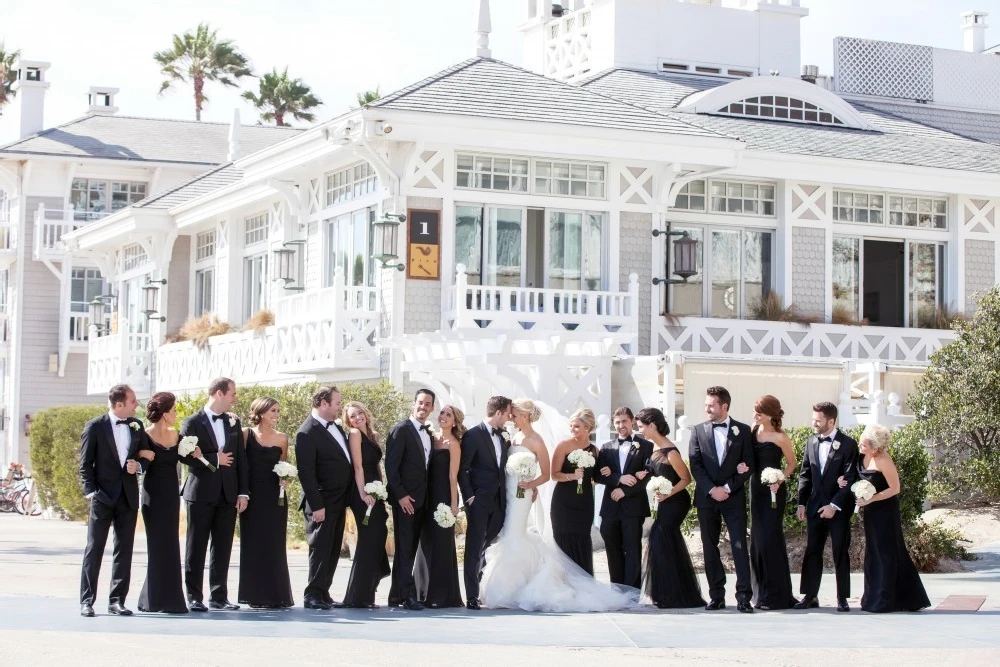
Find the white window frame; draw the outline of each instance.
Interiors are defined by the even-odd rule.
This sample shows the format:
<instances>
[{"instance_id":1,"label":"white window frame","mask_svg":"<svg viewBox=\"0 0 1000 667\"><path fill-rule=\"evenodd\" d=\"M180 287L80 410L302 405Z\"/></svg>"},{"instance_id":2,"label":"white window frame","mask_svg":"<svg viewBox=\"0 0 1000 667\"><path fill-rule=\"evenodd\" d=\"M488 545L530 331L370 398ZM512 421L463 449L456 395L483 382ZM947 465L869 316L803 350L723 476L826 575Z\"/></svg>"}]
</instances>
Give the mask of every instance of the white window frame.
<instances>
[{"instance_id":1,"label":"white window frame","mask_svg":"<svg viewBox=\"0 0 1000 667\"><path fill-rule=\"evenodd\" d=\"M603 200L607 199L608 167L606 163L572 160L561 160L533 158L532 188L533 194L548 195L586 199ZM567 192L554 192L552 185L557 182L566 182ZM564 166L568 169L566 177L556 176L554 172L557 166ZM582 184L586 194L573 194L574 184ZM540 169L544 165L548 170L548 175L540 175ZM599 187L599 194L591 194L591 186ZM602 175L598 178L593 175L594 170L600 170ZM582 177L579 173L574 175L575 169L583 169ZM549 185L543 190L541 184L544 180Z\"/></svg>"},{"instance_id":2,"label":"white window frame","mask_svg":"<svg viewBox=\"0 0 1000 667\"><path fill-rule=\"evenodd\" d=\"M199 262L214 259L216 251L216 230L211 230L198 233L195 238L196 242L195 262Z\"/></svg>"},{"instance_id":3,"label":"white window frame","mask_svg":"<svg viewBox=\"0 0 1000 667\"><path fill-rule=\"evenodd\" d=\"M456 154L456 189L465 190L480 190L528 194L529 189L531 162L529 158L523 157L500 155L491 155L464 152ZM498 179L507 178L507 188L495 187ZM514 172L515 163L523 167L523 172ZM486 187L482 184L487 177L490 181L490 186ZM460 183L464 175L466 182L465 186ZM462 163L466 161L472 164L467 166ZM515 187L518 183L523 187ZM499 169L506 168L505 172Z\"/></svg>"},{"instance_id":4,"label":"white window frame","mask_svg":"<svg viewBox=\"0 0 1000 667\"><path fill-rule=\"evenodd\" d=\"M533 195L600 201L608 200L610 177L610 166L605 162L478 153L463 151L455 154L456 161L454 175L456 189L460 190ZM527 173L500 172L500 176L510 176L507 189L494 188L497 160L522 163L527 163ZM554 182L566 182L567 192L561 193L552 191ZM514 189L515 175L517 179L527 176L525 189ZM567 177L554 176L555 166L566 167ZM574 184L582 184L585 194L573 194ZM483 178L490 176L490 187L483 187ZM463 161L472 160L472 167L458 165ZM459 185L460 175L466 176L466 185ZM478 168L489 160L489 169ZM574 170L580 170L584 172L574 176Z\"/></svg>"},{"instance_id":5,"label":"white window frame","mask_svg":"<svg viewBox=\"0 0 1000 667\"><path fill-rule=\"evenodd\" d=\"M137 243L133 243L124 247L122 251L122 273L128 273L143 268L149 263L149 259L143 246Z\"/></svg>"},{"instance_id":6,"label":"white window frame","mask_svg":"<svg viewBox=\"0 0 1000 667\"><path fill-rule=\"evenodd\" d=\"M323 195L324 209L335 205L363 197L368 194L376 192L379 186L377 174L371 164L366 161L360 161L343 168L325 173L323 180Z\"/></svg>"},{"instance_id":7,"label":"white window frame","mask_svg":"<svg viewBox=\"0 0 1000 667\"><path fill-rule=\"evenodd\" d=\"M145 181L81 177L72 178L69 200L72 206L75 192L83 192L87 207L83 210L74 210L74 219L87 221L100 219L134 204L149 196L149 183ZM103 211L90 211L89 206L91 188L99 184L104 185L105 206ZM127 203L125 207L113 208L113 195L121 186L125 187ZM80 182L84 184L83 188L76 187Z\"/></svg>"},{"instance_id":8,"label":"white window frame","mask_svg":"<svg viewBox=\"0 0 1000 667\"><path fill-rule=\"evenodd\" d=\"M948 197L942 196L908 194L882 191L875 192L844 189L834 189L832 216L835 224L853 224L894 229L929 230L935 232L947 232L949 228L950 203ZM849 196L852 201L860 196L881 197L882 207L869 206L862 208L852 205L840 205ZM867 210L869 219L872 212L879 211L881 216L881 222L857 221L857 210ZM920 224L921 216L930 216L931 225ZM936 226L934 222L940 222L942 226ZM913 220L912 224L907 223L908 219ZM850 221L844 217L854 217ZM908 206L915 210L906 210ZM845 215L849 210L851 215Z\"/></svg>"},{"instance_id":9,"label":"white window frame","mask_svg":"<svg viewBox=\"0 0 1000 667\"><path fill-rule=\"evenodd\" d=\"M193 288L194 305L193 306L193 314L198 317L205 313L210 313L214 312L215 302L215 278L216 270L214 266L206 266L203 268L196 268L194 273ZM206 291L206 280L209 283Z\"/></svg>"},{"instance_id":10,"label":"white window frame","mask_svg":"<svg viewBox=\"0 0 1000 667\"><path fill-rule=\"evenodd\" d=\"M266 210L249 216L244 216L244 247L249 248L267 242L269 235L269 214Z\"/></svg>"},{"instance_id":11,"label":"white window frame","mask_svg":"<svg viewBox=\"0 0 1000 667\"><path fill-rule=\"evenodd\" d=\"M269 271L268 260L268 255L266 251L246 255L243 259L242 268L243 300L244 321L248 320L259 311L268 307L270 290L268 275ZM259 286L259 292L256 291Z\"/></svg>"},{"instance_id":12,"label":"white window frame","mask_svg":"<svg viewBox=\"0 0 1000 667\"><path fill-rule=\"evenodd\" d=\"M697 179L699 180L690 181L683 186L676 196L674 205L671 208L675 210L679 210L699 212L706 212L708 203L708 185L706 179ZM700 206L696 205L700 199Z\"/></svg>"},{"instance_id":13,"label":"white window frame","mask_svg":"<svg viewBox=\"0 0 1000 667\"><path fill-rule=\"evenodd\" d=\"M709 179L707 187L707 212L712 214L731 215L765 218L776 218L777 208L777 184L773 182L766 182L738 179ZM714 201L720 197L713 193L713 188L720 185L725 188L725 195L720 198L725 202L725 210L715 210ZM745 205L749 202L753 202L758 211L754 212L748 212ZM730 210L732 201L740 201L740 211ZM758 194L750 196L746 193L746 188L756 188ZM770 198L763 196L763 192L768 187L772 193ZM768 202L772 208L770 213L763 212ZM735 194L733 190L738 185L740 194Z\"/></svg>"},{"instance_id":14,"label":"white window frame","mask_svg":"<svg viewBox=\"0 0 1000 667\"><path fill-rule=\"evenodd\" d=\"M324 285L328 287L334 284L335 271L337 264L337 259L334 253L335 249L339 250L339 228L341 221L348 219L351 232L349 245L350 249L350 257L355 258L358 253L354 246L355 236L355 217L364 212L366 221L366 229L365 248L363 252L364 264L363 268L364 278L364 286L374 287L376 268L372 256L372 238L371 225L377 214L377 208L373 206L360 208L334 216L329 217L323 220L324 248ZM352 270L345 269L345 285L353 286L353 275Z\"/></svg>"},{"instance_id":15,"label":"white window frame","mask_svg":"<svg viewBox=\"0 0 1000 667\"><path fill-rule=\"evenodd\" d=\"M752 118L759 118L807 124L814 124L841 127L847 126L835 114L807 101L785 95L760 95L731 103L716 112L721 115Z\"/></svg>"}]
</instances>

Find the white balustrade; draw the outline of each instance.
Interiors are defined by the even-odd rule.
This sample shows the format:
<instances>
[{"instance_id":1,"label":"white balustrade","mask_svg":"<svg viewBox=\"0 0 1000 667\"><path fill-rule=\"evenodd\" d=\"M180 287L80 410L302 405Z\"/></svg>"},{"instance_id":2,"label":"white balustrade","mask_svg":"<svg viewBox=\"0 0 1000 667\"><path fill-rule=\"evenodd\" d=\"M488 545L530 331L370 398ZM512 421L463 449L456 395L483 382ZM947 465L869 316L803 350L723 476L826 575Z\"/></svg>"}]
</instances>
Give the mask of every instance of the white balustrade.
<instances>
[{"instance_id":1,"label":"white balustrade","mask_svg":"<svg viewBox=\"0 0 1000 667\"><path fill-rule=\"evenodd\" d=\"M40 204L35 214L34 225L34 256L36 260L60 253L59 245L64 235L83 226L87 222L75 220L75 210L70 206L59 209L49 209Z\"/></svg>"},{"instance_id":2,"label":"white balustrade","mask_svg":"<svg viewBox=\"0 0 1000 667\"><path fill-rule=\"evenodd\" d=\"M275 349L277 338L273 326L261 333L243 332L211 337L204 349L197 348L193 342L187 341L160 346L156 352L156 390L181 392L205 390L212 379L222 376L234 378L238 383L261 383L275 380L278 375Z\"/></svg>"},{"instance_id":3,"label":"white balustrade","mask_svg":"<svg viewBox=\"0 0 1000 667\"><path fill-rule=\"evenodd\" d=\"M148 395L150 388L150 371L152 355L150 334L145 333L120 333L111 335L91 338L89 342L88 367L88 394L99 395L106 393L110 387L120 383L128 384L140 396Z\"/></svg>"}]
</instances>

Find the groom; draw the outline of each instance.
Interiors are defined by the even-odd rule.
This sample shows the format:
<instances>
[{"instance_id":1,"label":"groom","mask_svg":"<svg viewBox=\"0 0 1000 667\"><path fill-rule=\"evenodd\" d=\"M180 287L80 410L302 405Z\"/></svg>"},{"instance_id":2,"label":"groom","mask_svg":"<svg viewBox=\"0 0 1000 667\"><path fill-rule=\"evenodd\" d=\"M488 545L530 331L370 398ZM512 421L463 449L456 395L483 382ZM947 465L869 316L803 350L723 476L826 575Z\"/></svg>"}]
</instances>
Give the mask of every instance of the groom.
<instances>
[{"instance_id":1,"label":"groom","mask_svg":"<svg viewBox=\"0 0 1000 667\"><path fill-rule=\"evenodd\" d=\"M458 481L466 507L468 522L466 536L464 562L464 576L468 610L480 610L479 591L486 548L497 538L503 526L506 502L506 462L509 446L503 435L502 427L511 417L511 399L501 396L493 396L487 402L485 418L483 422L469 429L462 438Z\"/></svg>"},{"instance_id":2,"label":"groom","mask_svg":"<svg viewBox=\"0 0 1000 667\"><path fill-rule=\"evenodd\" d=\"M740 612L752 613L751 599L752 591L746 536L747 503L744 485L749 479L753 462L753 450L750 427L729 417L731 395L723 386L708 387L706 394L705 410L709 420L695 427L690 440L689 457L692 474L696 482L695 499L703 547L706 574L709 584L710 602L705 609L710 611L724 609L726 576L718 546L723 518L727 526L737 577L736 589L737 607ZM736 469L742 461L748 470L741 475Z\"/></svg>"}]
</instances>

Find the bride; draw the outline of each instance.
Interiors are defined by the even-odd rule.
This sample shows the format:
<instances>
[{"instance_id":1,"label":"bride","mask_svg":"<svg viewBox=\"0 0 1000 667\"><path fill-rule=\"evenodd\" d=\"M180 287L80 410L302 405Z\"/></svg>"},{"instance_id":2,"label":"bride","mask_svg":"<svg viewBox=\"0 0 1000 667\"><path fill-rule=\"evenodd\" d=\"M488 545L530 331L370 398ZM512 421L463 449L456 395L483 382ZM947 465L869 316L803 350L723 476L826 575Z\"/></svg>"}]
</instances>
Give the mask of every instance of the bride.
<instances>
[{"instance_id":1,"label":"bride","mask_svg":"<svg viewBox=\"0 0 1000 667\"><path fill-rule=\"evenodd\" d=\"M519 433L509 451L510 456L522 452L528 452L535 456L541 472L536 479L521 483L511 474L506 475L506 511L504 525L497 542L487 550L482 583L482 600L486 607L521 609L529 611L566 612L602 612L637 606L639 591L600 583L566 556L551 540L551 530L545 528L547 515L546 499L551 498L549 454L542 436L536 430L536 425L543 416L542 406L528 399L518 399L513 402L513 422ZM570 419L581 417L592 426L595 420L591 411L582 409ZM535 504L534 531L529 531L528 520ZM553 423L541 425L554 436ZM546 415L547 421L558 423L564 420ZM525 489L522 499L517 497L518 486ZM536 491L541 502L536 502ZM546 413L555 411L547 407Z\"/></svg>"}]
</instances>

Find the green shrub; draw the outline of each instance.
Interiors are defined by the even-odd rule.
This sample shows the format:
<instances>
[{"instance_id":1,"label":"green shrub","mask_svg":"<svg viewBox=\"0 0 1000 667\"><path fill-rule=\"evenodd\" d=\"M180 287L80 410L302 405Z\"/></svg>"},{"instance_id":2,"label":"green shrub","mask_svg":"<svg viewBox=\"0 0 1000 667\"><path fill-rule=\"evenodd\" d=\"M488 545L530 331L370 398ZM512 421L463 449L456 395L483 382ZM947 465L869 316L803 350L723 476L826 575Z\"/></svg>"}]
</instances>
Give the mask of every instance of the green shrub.
<instances>
[{"instance_id":1,"label":"green shrub","mask_svg":"<svg viewBox=\"0 0 1000 667\"><path fill-rule=\"evenodd\" d=\"M83 520L87 516L89 505L83 495L79 474L79 455L81 434L86 423L105 412L107 408L97 405L56 407L39 411L33 421L30 438L30 454L33 474L42 500L45 505L73 520Z\"/></svg>"},{"instance_id":2,"label":"green shrub","mask_svg":"<svg viewBox=\"0 0 1000 667\"><path fill-rule=\"evenodd\" d=\"M904 529L904 539L909 553L920 572L936 572L942 559L970 561L977 558L966 549L963 543L970 543L959 529L945 527L940 519L931 523L920 521L915 522Z\"/></svg>"}]
</instances>

